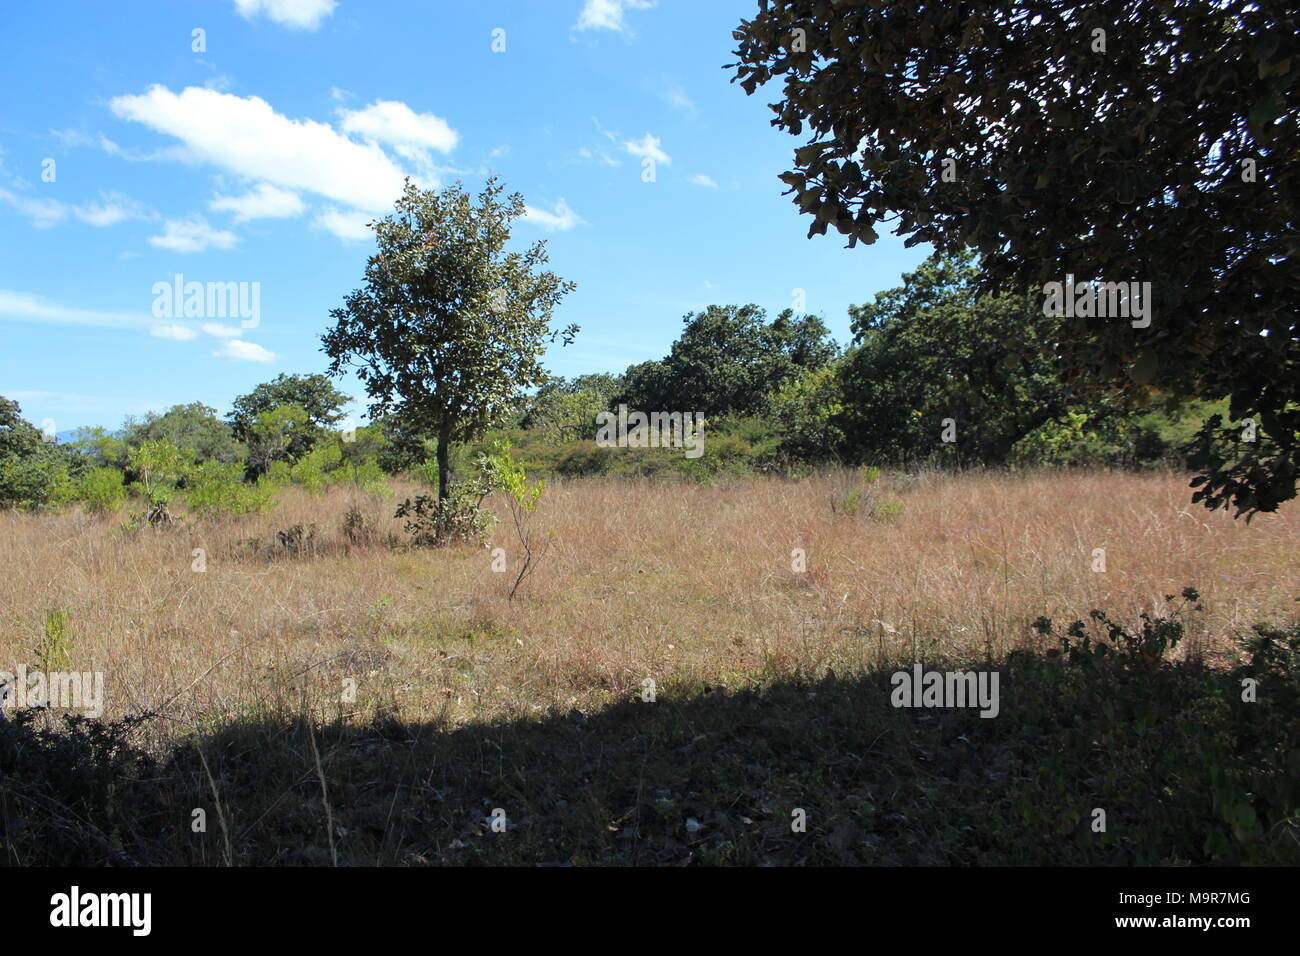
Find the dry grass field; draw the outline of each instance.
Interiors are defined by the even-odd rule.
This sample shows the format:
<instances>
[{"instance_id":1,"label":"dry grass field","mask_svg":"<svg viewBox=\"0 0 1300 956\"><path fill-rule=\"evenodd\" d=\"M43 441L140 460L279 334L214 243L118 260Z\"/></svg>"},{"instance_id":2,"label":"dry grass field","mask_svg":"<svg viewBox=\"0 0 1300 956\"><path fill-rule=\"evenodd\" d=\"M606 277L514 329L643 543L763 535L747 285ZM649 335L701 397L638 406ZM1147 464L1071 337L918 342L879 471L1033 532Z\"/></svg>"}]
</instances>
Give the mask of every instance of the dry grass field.
<instances>
[{"instance_id":1,"label":"dry grass field","mask_svg":"<svg viewBox=\"0 0 1300 956\"><path fill-rule=\"evenodd\" d=\"M585 710L639 695L642 681L741 684L800 674L839 673L884 660L995 655L1033 641L1029 625L1039 615L1072 620L1098 607L1127 620L1162 606L1162 597L1190 584L1200 589L1208 611L1186 646L1220 656L1231 648L1228 636L1257 621L1294 619L1300 590L1300 508L1245 521L1191 505L1183 477L1116 474L1014 476L976 475L887 480L880 496L903 505L898 515L882 519L833 513L831 504L851 486L851 474L796 481L749 479L711 486L626 481L557 483L548 489L536 518L554 546L512 602L506 599L519 555L508 522L499 525L489 545L506 549L506 573L493 573L490 549L469 547L407 551L346 546L341 517L354 502L382 532L404 537L390 499L333 490L318 499L288 488L272 513L123 535L117 517L2 515L0 662L29 663L49 610L69 611L71 668L106 673L108 716L152 709L187 725L283 705L337 717L343 676L357 679L359 706L382 702L400 719L521 717L557 708ZM277 549L276 531L314 524L317 536L300 556ZM1092 571L1094 548L1105 548L1105 573ZM805 551L806 573L793 572L792 550ZM206 572L193 571L196 547L205 550Z\"/></svg>"},{"instance_id":2,"label":"dry grass field","mask_svg":"<svg viewBox=\"0 0 1300 956\"><path fill-rule=\"evenodd\" d=\"M1231 666L1235 638L1257 622L1293 623L1300 608L1300 510L1294 503L1250 523L1191 504L1186 477L1167 474L1072 473L886 476L871 493L902 508L887 517L840 508L857 479L850 471L801 480L740 479L711 486L630 480L557 482L549 486L534 520L553 543L532 577L508 600L519 554L509 522L498 525L488 545L407 550L392 498L336 489L316 498L288 488L268 514L125 533L121 516L0 514L0 668L34 667L48 614L65 609L68 669L105 673L107 720L146 711L160 715L141 729L140 744L153 754L195 744L194 786L218 805L209 841L162 862L428 862L451 858L469 843L446 807L448 833L415 848L397 806L433 779L408 763L389 762L368 824L344 825L349 807L365 817L365 773L348 756L398 726L443 754L475 752L475 773L503 781L548 771L545 758L507 767L501 728L594 726L605 718L643 763L618 769L640 779L625 804L692 798L685 813L708 820L727 809L645 778L655 732L631 728L648 677L661 703L687 709L706 699L777 692L805 702L825 693L878 686L867 675L897 663L1001 660L1014 648L1047 649L1029 624L1042 614L1065 623L1098 608L1130 624L1188 585L1198 588L1206 611L1192 619L1175 655ZM247 781L229 756L232 727L250 748L272 750L274 736L303 764L283 781L314 837L266 834L267 821L290 811L280 793L239 811ZM722 861L837 859L925 862L979 859L978 855L870 855L857 822L849 836L829 827L825 854L790 849L779 838L741 853L734 838L709 845ZM573 819L508 861L569 860L573 845L621 832L619 797L586 807L592 834L575 838ZM671 863L694 841L682 835L620 859ZM373 525L369 541L348 541L341 521L353 506ZM534 821L545 804L576 809L575 795L519 796ZM276 533L298 524L316 532L296 553L279 544ZM753 824L763 815L736 795L732 814ZM712 732L693 723L682 731L687 749ZM497 546L506 549L506 573L491 570ZM437 750L467 727L481 736ZM792 571L794 549L803 549L806 571ZM1096 548L1104 549L1105 572L1093 571ZM572 768L592 776L588 752ZM106 846L133 841L105 834ZM396 486L396 501L417 489Z\"/></svg>"}]
</instances>

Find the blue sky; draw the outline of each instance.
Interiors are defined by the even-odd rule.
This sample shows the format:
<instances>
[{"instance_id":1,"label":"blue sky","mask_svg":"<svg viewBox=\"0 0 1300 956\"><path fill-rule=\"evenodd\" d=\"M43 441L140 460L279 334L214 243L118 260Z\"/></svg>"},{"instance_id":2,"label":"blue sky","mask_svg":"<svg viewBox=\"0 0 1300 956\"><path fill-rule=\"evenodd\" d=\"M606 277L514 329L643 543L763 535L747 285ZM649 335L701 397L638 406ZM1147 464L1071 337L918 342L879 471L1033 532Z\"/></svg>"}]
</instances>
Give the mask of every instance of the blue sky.
<instances>
[{"instance_id":1,"label":"blue sky","mask_svg":"<svg viewBox=\"0 0 1300 956\"><path fill-rule=\"evenodd\" d=\"M547 239L552 269L579 286L556 311L556 323L582 326L575 344L549 352L546 365L559 375L612 370L666 354L686 313L709 305L757 302L773 316L803 290L807 311L821 315L841 344L848 340L847 308L894 284L927 253L884 234L876 245L848 250L838 235L806 239L807 226L777 180L799 142L769 126L773 86L748 98L721 67L732 59L731 30L757 8L754 0L517 0L433 3L408 0L124 0L88 3L5 4L0 38L0 394L19 400L29 421L116 427L124 416L198 400L226 412L232 398L279 374L324 371L319 339L374 248L363 222L390 209L406 174L428 187L460 179L475 192L491 171L524 195L531 213L514 228L516 243ZM184 281L259 283L260 322L155 316L154 284ZM654 182L642 181L645 158L654 160ZM360 398L360 383L346 378L340 387Z\"/></svg>"}]
</instances>

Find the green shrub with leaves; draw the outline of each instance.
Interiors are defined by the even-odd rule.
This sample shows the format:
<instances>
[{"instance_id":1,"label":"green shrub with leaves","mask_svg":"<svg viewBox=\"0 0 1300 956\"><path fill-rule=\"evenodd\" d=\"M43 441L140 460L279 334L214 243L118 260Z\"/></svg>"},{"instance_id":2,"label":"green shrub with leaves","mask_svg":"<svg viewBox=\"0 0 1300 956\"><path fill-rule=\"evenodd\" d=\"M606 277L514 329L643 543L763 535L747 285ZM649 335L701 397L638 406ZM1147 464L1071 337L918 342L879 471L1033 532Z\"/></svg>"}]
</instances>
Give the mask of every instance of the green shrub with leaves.
<instances>
[{"instance_id":1,"label":"green shrub with leaves","mask_svg":"<svg viewBox=\"0 0 1300 956\"><path fill-rule=\"evenodd\" d=\"M203 516L241 515L266 511L273 505L274 486L267 483L250 484L244 480L244 467L240 464L208 461L193 470L188 481L188 504L191 510Z\"/></svg>"},{"instance_id":2,"label":"green shrub with leaves","mask_svg":"<svg viewBox=\"0 0 1300 956\"><path fill-rule=\"evenodd\" d=\"M128 462L137 479L134 485L151 507L166 507L171 502L178 483L190 469L191 463L187 457L172 441L166 438L146 441L128 451Z\"/></svg>"},{"instance_id":3,"label":"green shrub with leaves","mask_svg":"<svg viewBox=\"0 0 1300 956\"><path fill-rule=\"evenodd\" d=\"M523 556L519 569L508 596L512 600L522 584L535 569L537 564L549 549L552 537L538 534L533 522L538 503L545 489L545 482L540 480L533 485L529 482L522 464L512 455L508 442L498 442L490 454L481 454L478 464L482 482L485 487L497 489L504 493Z\"/></svg>"},{"instance_id":4,"label":"green shrub with leaves","mask_svg":"<svg viewBox=\"0 0 1300 956\"><path fill-rule=\"evenodd\" d=\"M84 473L77 482L76 491L77 498L83 502L92 514L103 514L117 510L126 499L126 490L123 473L116 468L109 466L91 468Z\"/></svg>"},{"instance_id":5,"label":"green shrub with leaves","mask_svg":"<svg viewBox=\"0 0 1300 956\"><path fill-rule=\"evenodd\" d=\"M1193 660L1171 661L1165 657L1181 643L1192 615L1203 610L1197 590L1187 587L1166 615L1140 614L1138 627L1128 628L1098 609L1059 633L1049 618L1039 618L1033 626L1044 637L1059 637L1060 649L1044 657L1021 650L1010 659L1017 699L1035 701L1032 707L1007 708L997 730L1012 737L1034 772L1011 782L1004 802L1006 818L1043 833L1072 839L1079 863L1124 862L1137 865L1182 863L1275 865L1300 862L1300 726L1294 718L1300 704L1295 665L1300 656L1300 623L1281 628L1259 624L1242 644L1249 661L1226 674ZM1092 808L1100 806L1113 815L1142 817L1143 827L1092 830ZM1050 854L1027 862L1050 862Z\"/></svg>"}]
</instances>

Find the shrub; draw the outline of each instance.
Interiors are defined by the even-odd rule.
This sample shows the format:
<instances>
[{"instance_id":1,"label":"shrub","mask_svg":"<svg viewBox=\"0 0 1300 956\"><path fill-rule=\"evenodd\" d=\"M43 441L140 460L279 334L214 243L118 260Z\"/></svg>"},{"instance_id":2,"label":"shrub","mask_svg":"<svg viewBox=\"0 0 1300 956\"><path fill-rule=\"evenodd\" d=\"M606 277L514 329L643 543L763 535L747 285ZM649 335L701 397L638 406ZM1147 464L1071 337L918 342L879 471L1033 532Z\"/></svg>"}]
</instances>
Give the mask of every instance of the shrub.
<instances>
[{"instance_id":1,"label":"shrub","mask_svg":"<svg viewBox=\"0 0 1300 956\"><path fill-rule=\"evenodd\" d=\"M107 723L77 715L63 716L63 730L31 728L40 711L30 708L17 712L11 721L0 721L0 845L5 848L6 862L30 866L64 866L137 865L141 862L121 850L123 832L132 833L132 809L141 805L134 788L143 778L152 777L156 763L133 740L137 728L154 716L148 713Z\"/></svg>"},{"instance_id":2,"label":"shrub","mask_svg":"<svg viewBox=\"0 0 1300 956\"><path fill-rule=\"evenodd\" d=\"M1182 640L1189 615L1202 610L1196 589L1188 588L1168 615L1140 615L1140 627L1128 629L1097 609L1090 614L1091 626L1076 620L1060 635L1049 618L1039 618L1033 626L1043 636L1059 636L1061 650L1048 658L1022 654L1016 658L1018 697L1039 701L1033 708L1008 710L1004 731L1034 747L1034 778L1021 781L1008 812L1023 825L1073 833L1077 847L1099 862L1120 851L1136 865L1172 862L1273 865L1296 862L1300 838L1300 727L1295 720L1300 694L1295 678L1300 651L1300 623L1282 629L1260 624L1241 643L1250 660L1227 675L1191 661L1169 662L1163 657ZM1037 808L1073 802L1059 791L1080 780L1101 781L1106 788L1122 788L1125 804L1144 808L1145 826L1126 835L1089 832L1086 815L1077 810L1055 821Z\"/></svg>"},{"instance_id":3,"label":"shrub","mask_svg":"<svg viewBox=\"0 0 1300 956\"><path fill-rule=\"evenodd\" d=\"M276 537L280 547L287 553L295 556L307 553L315 553L317 549L316 537L317 525L311 524L306 526L296 524L286 529L277 532Z\"/></svg>"},{"instance_id":4,"label":"shrub","mask_svg":"<svg viewBox=\"0 0 1300 956\"><path fill-rule=\"evenodd\" d=\"M226 464L214 461L209 461L195 469L190 478L188 501L190 508L201 515L212 516L224 514L241 515L267 510L273 503L273 486L261 484L251 485L243 481L244 468L238 463Z\"/></svg>"},{"instance_id":5,"label":"shrub","mask_svg":"<svg viewBox=\"0 0 1300 956\"><path fill-rule=\"evenodd\" d=\"M901 503L882 501L877 494L882 471L873 466L854 471L842 471L838 473L830 503L832 513L855 517L863 517L877 519L892 517L902 511Z\"/></svg>"},{"instance_id":6,"label":"shrub","mask_svg":"<svg viewBox=\"0 0 1300 956\"><path fill-rule=\"evenodd\" d=\"M458 541L465 542L484 539L495 520L481 509L482 500L491 492L475 480L452 483L449 497L441 502L435 496L421 495L413 499L405 499L393 516L405 519L404 526L413 547L430 547Z\"/></svg>"},{"instance_id":7,"label":"shrub","mask_svg":"<svg viewBox=\"0 0 1300 956\"><path fill-rule=\"evenodd\" d=\"M565 446L560 457L555 466L556 473L569 477L592 476L605 474L612 466L615 453L613 449L599 446L592 441L575 443Z\"/></svg>"},{"instance_id":8,"label":"shrub","mask_svg":"<svg viewBox=\"0 0 1300 956\"><path fill-rule=\"evenodd\" d=\"M123 473L114 467L94 467L85 472L77 482L77 496L92 514L103 514L118 509L125 499L126 491Z\"/></svg>"},{"instance_id":9,"label":"shrub","mask_svg":"<svg viewBox=\"0 0 1300 956\"><path fill-rule=\"evenodd\" d=\"M502 442L495 447L493 454L480 456L479 467L485 487L501 489L507 496L507 502L523 555L519 570L508 596L511 601L524 581L535 569L537 564L549 549L551 537L539 538L531 522L546 484L539 480L536 485L529 485L523 466L511 455L510 444Z\"/></svg>"},{"instance_id":10,"label":"shrub","mask_svg":"<svg viewBox=\"0 0 1300 956\"><path fill-rule=\"evenodd\" d=\"M404 500L394 515L405 520L404 528L412 539L411 544L416 547L434 546L457 541L465 542L484 539L490 531L495 519L482 510L482 502L492 492L499 489L503 473L502 466L491 456L481 453L475 463L476 473L471 479L451 483L448 499L440 501L435 497L422 495Z\"/></svg>"}]
</instances>

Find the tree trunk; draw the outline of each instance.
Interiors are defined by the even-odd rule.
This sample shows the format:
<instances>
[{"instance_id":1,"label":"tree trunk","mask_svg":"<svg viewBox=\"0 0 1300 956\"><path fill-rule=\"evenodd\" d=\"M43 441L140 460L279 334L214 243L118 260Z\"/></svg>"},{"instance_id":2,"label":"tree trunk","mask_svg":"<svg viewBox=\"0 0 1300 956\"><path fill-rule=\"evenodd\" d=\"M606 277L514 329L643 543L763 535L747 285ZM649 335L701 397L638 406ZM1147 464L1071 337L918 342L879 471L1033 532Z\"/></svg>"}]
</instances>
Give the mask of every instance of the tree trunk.
<instances>
[{"instance_id":1,"label":"tree trunk","mask_svg":"<svg viewBox=\"0 0 1300 956\"><path fill-rule=\"evenodd\" d=\"M439 432L437 452L438 474L438 498L440 504L448 499L450 495L449 447L450 441L449 434L451 428L444 426Z\"/></svg>"}]
</instances>

